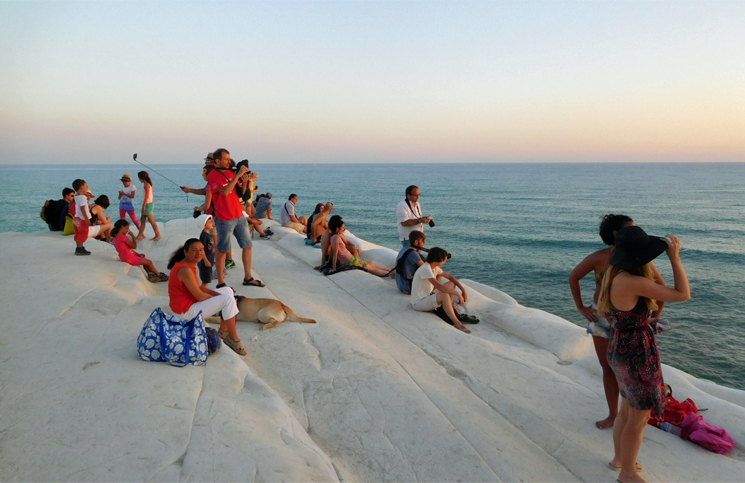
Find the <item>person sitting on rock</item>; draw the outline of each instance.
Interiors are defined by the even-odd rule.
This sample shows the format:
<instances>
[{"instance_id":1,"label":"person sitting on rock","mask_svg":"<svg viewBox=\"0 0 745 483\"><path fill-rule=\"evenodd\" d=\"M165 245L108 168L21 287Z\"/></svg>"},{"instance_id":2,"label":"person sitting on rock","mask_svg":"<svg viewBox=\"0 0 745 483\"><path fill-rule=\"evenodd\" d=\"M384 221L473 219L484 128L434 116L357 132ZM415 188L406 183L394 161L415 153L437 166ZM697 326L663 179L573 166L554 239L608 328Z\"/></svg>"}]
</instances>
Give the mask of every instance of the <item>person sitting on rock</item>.
<instances>
[{"instance_id":1,"label":"person sitting on rock","mask_svg":"<svg viewBox=\"0 0 745 483\"><path fill-rule=\"evenodd\" d=\"M262 228L263 222L255 216L256 212L255 207L250 203L241 201L241 205L244 210L245 216L250 226L259 233L261 239L265 240L269 240L274 233L269 227L265 230Z\"/></svg>"},{"instance_id":2,"label":"person sitting on rock","mask_svg":"<svg viewBox=\"0 0 745 483\"><path fill-rule=\"evenodd\" d=\"M453 276L445 272L441 268L451 256L447 251L439 247L434 247L429 251L426 262L418 268L412 281L411 296L411 304L415 310L424 312L437 311L444 312L443 320L466 333L472 333L461 322L478 323L478 319L472 316L456 313L455 304L463 306L468 298L468 294L464 286ZM444 277L450 281L442 285L440 280Z\"/></svg>"},{"instance_id":3,"label":"person sitting on rock","mask_svg":"<svg viewBox=\"0 0 745 483\"><path fill-rule=\"evenodd\" d=\"M264 218L274 220L272 216L272 208L273 204L272 199L272 193L269 192L263 195L258 195L258 199L256 205L256 218Z\"/></svg>"},{"instance_id":4,"label":"person sitting on rock","mask_svg":"<svg viewBox=\"0 0 745 483\"><path fill-rule=\"evenodd\" d=\"M238 354L242 356L247 354L241 343L236 330L236 317L239 311L235 299L233 290L227 286L213 290L201 287L197 275L197 263L204 258L204 247L198 239L192 237L181 247L175 251L170 260L167 267L171 270L168 282L169 305L175 316L183 320L190 320L197 316L201 310L205 318L219 313L221 320L219 334L225 344Z\"/></svg>"},{"instance_id":5,"label":"person sitting on rock","mask_svg":"<svg viewBox=\"0 0 745 483\"><path fill-rule=\"evenodd\" d=\"M295 206L298 200L298 195L293 193L289 196L288 200L283 207L281 214L281 223L283 227L291 228L300 233L305 233L306 231L307 218L304 216L296 217L295 212Z\"/></svg>"},{"instance_id":6,"label":"person sitting on rock","mask_svg":"<svg viewBox=\"0 0 745 483\"><path fill-rule=\"evenodd\" d=\"M111 217L107 217L104 211L106 209L110 206L110 199L105 195L100 195L94 202L90 204L91 218L90 236L94 236L96 239L108 241L112 241L112 236L111 234L113 227L111 223Z\"/></svg>"},{"instance_id":7,"label":"person sitting on rock","mask_svg":"<svg viewBox=\"0 0 745 483\"><path fill-rule=\"evenodd\" d=\"M331 249L330 241L332 234L328 226L321 236L321 248L322 256L321 265L314 267L314 269L319 270L326 268L331 268L331 261L330 256L332 252ZM339 233L340 238L343 240L346 248L352 255L359 258L360 256L360 252L358 247L347 239L344 233ZM333 220L343 221L341 215L333 215L328 222L330 226L332 222L337 223Z\"/></svg>"},{"instance_id":8,"label":"person sitting on rock","mask_svg":"<svg viewBox=\"0 0 745 483\"><path fill-rule=\"evenodd\" d=\"M412 281L415 274L419 267L425 263L425 258L420 251L424 247L426 236L423 232L416 230L409 233L410 246L404 246L396 257L396 281L398 289L405 294L411 294Z\"/></svg>"},{"instance_id":9,"label":"person sitting on rock","mask_svg":"<svg viewBox=\"0 0 745 483\"><path fill-rule=\"evenodd\" d=\"M327 216L333 211L333 204L329 202L324 205L321 205L318 212L313 215L308 221L307 225L308 229L308 239L311 242L306 242L307 244L314 245L318 244L321 240L323 233L328 227Z\"/></svg>"},{"instance_id":10,"label":"person sitting on rock","mask_svg":"<svg viewBox=\"0 0 745 483\"><path fill-rule=\"evenodd\" d=\"M346 247L345 241L340 236L345 230L345 223L340 219L329 222L329 229L332 235L330 242L332 250L331 261L332 259L332 269L330 273L336 272L337 260L344 266L362 268L371 273L383 277L387 276L394 277L394 270L390 268L376 265L375 263L361 259L353 255Z\"/></svg>"}]
</instances>

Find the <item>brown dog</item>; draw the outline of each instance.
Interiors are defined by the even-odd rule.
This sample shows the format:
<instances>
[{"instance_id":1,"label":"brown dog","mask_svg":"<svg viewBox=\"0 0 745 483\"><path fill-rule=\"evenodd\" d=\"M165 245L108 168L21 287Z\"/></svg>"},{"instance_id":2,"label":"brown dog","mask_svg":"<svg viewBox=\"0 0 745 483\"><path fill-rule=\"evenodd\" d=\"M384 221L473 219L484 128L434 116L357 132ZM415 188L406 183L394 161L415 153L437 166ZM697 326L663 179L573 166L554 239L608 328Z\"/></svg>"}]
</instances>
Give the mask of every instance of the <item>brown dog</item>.
<instances>
[{"instance_id":1,"label":"brown dog","mask_svg":"<svg viewBox=\"0 0 745 483\"><path fill-rule=\"evenodd\" d=\"M261 327L261 330L270 329L286 321L306 323L317 323L312 319L300 317L293 312L291 308L274 299L258 298L249 298L241 296L236 296L236 301L239 311L235 320L250 321L256 321L265 325Z\"/></svg>"}]
</instances>

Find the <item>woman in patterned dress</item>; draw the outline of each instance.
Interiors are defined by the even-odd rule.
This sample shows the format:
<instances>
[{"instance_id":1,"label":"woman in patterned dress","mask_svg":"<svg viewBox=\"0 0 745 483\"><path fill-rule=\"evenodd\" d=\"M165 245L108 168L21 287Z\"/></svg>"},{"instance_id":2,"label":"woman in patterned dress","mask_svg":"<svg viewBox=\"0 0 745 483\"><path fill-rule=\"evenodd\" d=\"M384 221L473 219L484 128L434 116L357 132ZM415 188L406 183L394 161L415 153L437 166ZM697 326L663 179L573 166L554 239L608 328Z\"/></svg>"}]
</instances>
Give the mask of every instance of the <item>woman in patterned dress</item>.
<instances>
[{"instance_id":1,"label":"woman in patterned dress","mask_svg":"<svg viewBox=\"0 0 745 483\"><path fill-rule=\"evenodd\" d=\"M604 275L598 306L599 315L606 316L611 326L607 359L617 379L623 403L614 423L614 458L609 464L612 468L620 470L618 479L621 483L646 481L637 473L642 469L636 462L641 445L645 428L652 410L659 415L664 408L664 398L660 360L651 323L656 321L649 316L651 311L657 309L657 301L674 302L690 300L690 291L686 274L679 256L680 240L671 234L664 238L649 236L639 226L627 226L616 234L616 248L609 260L610 268ZM671 262L674 279L674 288L667 287L655 281L651 261L660 255L665 250Z\"/></svg>"}]
</instances>

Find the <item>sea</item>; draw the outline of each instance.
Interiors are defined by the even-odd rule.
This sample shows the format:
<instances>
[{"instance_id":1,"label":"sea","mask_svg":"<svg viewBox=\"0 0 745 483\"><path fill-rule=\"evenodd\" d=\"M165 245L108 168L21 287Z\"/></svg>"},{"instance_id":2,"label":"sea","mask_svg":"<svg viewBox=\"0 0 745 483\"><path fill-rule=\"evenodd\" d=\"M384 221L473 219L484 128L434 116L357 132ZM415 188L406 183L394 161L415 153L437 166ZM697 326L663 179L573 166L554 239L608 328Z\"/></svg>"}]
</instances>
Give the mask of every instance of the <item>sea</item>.
<instances>
[{"instance_id":1,"label":"sea","mask_svg":"<svg viewBox=\"0 0 745 483\"><path fill-rule=\"evenodd\" d=\"M598 234L599 219L606 213L625 213L652 235L676 234L682 241L681 257L689 278L693 298L687 302L666 304L663 317L670 319L673 329L657 337L662 361L692 375L734 388L745 389L745 339L743 312L737 308L745 293L745 163L594 163L492 164L251 164L251 169L259 174L259 193L272 192L276 216L291 192L298 194L297 214L310 215L317 203L331 201L353 234L380 245L399 250L395 211L407 185L418 185L424 214L434 217L435 227L425 227L428 247L441 246L453 254L443 269L457 277L475 280L506 292L523 305L544 310L584 327L587 323L575 308L568 282L569 273L588 254L605 247ZM138 170L148 170L154 183L156 222L192 216L192 208L203 203L203 197L184 194L176 185L202 188L201 164L140 165L132 162L125 164L0 166L0 232L33 232L48 229L38 215L45 200L61 198L61 190L77 178L85 179L96 196L106 193L113 201L108 214L116 219L121 176L127 172L135 181ZM654 262L669 284L673 280L669 262L664 254ZM591 274L581 284L585 303L590 304L595 284ZM135 205L141 204L142 186L139 182Z\"/></svg>"}]
</instances>

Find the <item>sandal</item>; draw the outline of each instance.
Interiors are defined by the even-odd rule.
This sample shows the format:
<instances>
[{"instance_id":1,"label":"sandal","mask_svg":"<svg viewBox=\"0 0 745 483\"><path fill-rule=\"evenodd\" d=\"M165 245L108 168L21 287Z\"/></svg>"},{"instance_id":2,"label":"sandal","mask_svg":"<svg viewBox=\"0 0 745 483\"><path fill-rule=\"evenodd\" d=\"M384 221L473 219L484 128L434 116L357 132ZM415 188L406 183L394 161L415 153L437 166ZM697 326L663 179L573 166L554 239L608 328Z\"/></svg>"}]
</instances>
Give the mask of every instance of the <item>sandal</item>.
<instances>
[{"instance_id":1,"label":"sandal","mask_svg":"<svg viewBox=\"0 0 745 483\"><path fill-rule=\"evenodd\" d=\"M163 282L168 281L169 277L169 276L162 272L160 272L158 276L161 282Z\"/></svg>"},{"instance_id":2,"label":"sandal","mask_svg":"<svg viewBox=\"0 0 745 483\"><path fill-rule=\"evenodd\" d=\"M463 313L464 314L458 314L458 318L460 322L464 323L473 324L477 324L481 321L476 316Z\"/></svg>"},{"instance_id":3,"label":"sandal","mask_svg":"<svg viewBox=\"0 0 745 483\"><path fill-rule=\"evenodd\" d=\"M265 287L265 284L259 280L252 277L250 279L246 279L244 278L242 285L246 286Z\"/></svg>"},{"instance_id":4,"label":"sandal","mask_svg":"<svg viewBox=\"0 0 745 483\"><path fill-rule=\"evenodd\" d=\"M235 352L239 355L242 356L248 355L246 351L242 346L240 339L234 339L230 337L227 330L219 329L218 333L224 343Z\"/></svg>"}]
</instances>

